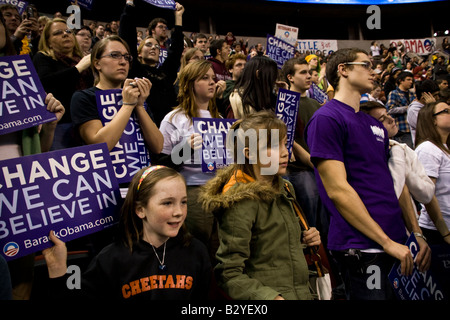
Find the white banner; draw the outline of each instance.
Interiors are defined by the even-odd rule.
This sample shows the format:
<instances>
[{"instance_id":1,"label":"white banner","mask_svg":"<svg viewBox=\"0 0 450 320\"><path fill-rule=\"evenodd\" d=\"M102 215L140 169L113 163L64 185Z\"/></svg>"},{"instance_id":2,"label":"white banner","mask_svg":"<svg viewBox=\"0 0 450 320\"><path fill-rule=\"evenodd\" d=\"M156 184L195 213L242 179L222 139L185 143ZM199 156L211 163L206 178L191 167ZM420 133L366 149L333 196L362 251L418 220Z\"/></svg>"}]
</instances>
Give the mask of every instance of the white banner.
<instances>
[{"instance_id":1,"label":"white banner","mask_svg":"<svg viewBox=\"0 0 450 320\"><path fill-rule=\"evenodd\" d=\"M312 54L314 54L318 51L320 51L327 55L338 50L337 40L312 40L298 39L297 41L297 45L296 49L301 53L306 53L304 52L308 51Z\"/></svg>"},{"instance_id":2,"label":"white banner","mask_svg":"<svg viewBox=\"0 0 450 320\"><path fill-rule=\"evenodd\" d=\"M436 50L436 38L426 38L422 39L408 39L390 40L390 44L394 44L396 47L399 41L403 43L406 52L411 52L416 53L422 55L426 55L431 53Z\"/></svg>"},{"instance_id":3,"label":"white banner","mask_svg":"<svg viewBox=\"0 0 450 320\"><path fill-rule=\"evenodd\" d=\"M276 25L275 36L276 37L294 46L296 46L296 44L298 36L298 28L277 23Z\"/></svg>"}]
</instances>

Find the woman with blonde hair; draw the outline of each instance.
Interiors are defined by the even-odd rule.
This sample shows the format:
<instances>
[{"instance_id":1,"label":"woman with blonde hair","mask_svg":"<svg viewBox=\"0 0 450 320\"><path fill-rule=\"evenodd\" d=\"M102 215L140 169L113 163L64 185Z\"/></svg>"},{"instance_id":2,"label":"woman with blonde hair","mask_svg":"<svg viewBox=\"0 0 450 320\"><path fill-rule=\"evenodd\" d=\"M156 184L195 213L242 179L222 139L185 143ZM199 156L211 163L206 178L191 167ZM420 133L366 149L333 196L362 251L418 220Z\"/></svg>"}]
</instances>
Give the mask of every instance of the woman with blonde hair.
<instances>
[{"instance_id":1,"label":"woman with blonde hair","mask_svg":"<svg viewBox=\"0 0 450 320\"><path fill-rule=\"evenodd\" d=\"M450 124L449 105L444 102L435 102L425 105L419 112L416 131L416 152L428 175L435 184L435 197L432 202L426 205L422 209L419 220L419 224L428 240L429 244L444 243L450 244L450 148Z\"/></svg>"},{"instance_id":2,"label":"woman with blonde hair","mask_svg":"<svg viewBox=\"0 0 450 320\"><path fill-rule=\"evenodd\" d=\"M74 91L86 89L92 86L93 82L93 78L89 68L90 66L90 55L84 56L84 58L76 39L72 32L68 27L65 20L57 18L48 22L44 28L39 43L39 52L33 58L33 63L37 71L39 77L46 92L52 92L56 98L65 106L66 110L65 114L57 126L52 150L63 149L80 145L80 141L76 139L76 136L72 130L71 105L71 99Z\"/></svg>"},{"instance_id":3,"label":"woman with blonde hair","mask_svg":"<svg viewBox=\"0 0 450 320\"><path fill-rule=\"evenodd\" d=\"M209 61L203 60L190 63L180 72L178 98L179 104L175 109L166 115L161 123L160 130L164 137L164 145L161 153L165 155L161 163L176 167L185 178L187 183L188 203L188 216L186 222L188 228L191 233L209 246L213 235L214 219L211 213L203 211L197 199L200 186L213 177L213 174L202 172L202 165L194 159L202 159L194 155L199 153L202 143L201 137L194 132L193 118L220 118L215 102L216 89L215 74Z\"/></svg>"}]
</instances>

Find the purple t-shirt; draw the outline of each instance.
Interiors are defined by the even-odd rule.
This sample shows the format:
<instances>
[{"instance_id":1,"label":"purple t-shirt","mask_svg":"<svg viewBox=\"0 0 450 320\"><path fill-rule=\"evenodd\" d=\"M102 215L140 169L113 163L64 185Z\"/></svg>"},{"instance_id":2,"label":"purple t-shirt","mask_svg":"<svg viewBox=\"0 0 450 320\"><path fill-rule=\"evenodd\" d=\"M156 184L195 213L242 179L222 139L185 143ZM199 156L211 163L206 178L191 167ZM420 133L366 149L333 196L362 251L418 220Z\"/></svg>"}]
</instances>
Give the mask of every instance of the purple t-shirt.
<instances>
[{"instance_id":1,"label":"purple t-shirt","mask_svg":"<svg viewBox=\"0 0 450 320\"><path fill-rule=\"evenodd\" d=\"M407 238L401 210L394 190L393 181L388 166L389 145L387 132L381 122L362 112L355 113L353 108L337 100L333 99L318 110L309 121L305 130L306 140L309 147L312 161L315 165L319 159L337 160L344 163L348 181L358 194L372 217L392 240L404 244ZM333 250L381 248L378 244L368 238L347 222L338 211L328 196L316 169L315 168L316 177L321 198L330 213L330 225L328 237L328 248Z\"/></svg>"}]
</instances>

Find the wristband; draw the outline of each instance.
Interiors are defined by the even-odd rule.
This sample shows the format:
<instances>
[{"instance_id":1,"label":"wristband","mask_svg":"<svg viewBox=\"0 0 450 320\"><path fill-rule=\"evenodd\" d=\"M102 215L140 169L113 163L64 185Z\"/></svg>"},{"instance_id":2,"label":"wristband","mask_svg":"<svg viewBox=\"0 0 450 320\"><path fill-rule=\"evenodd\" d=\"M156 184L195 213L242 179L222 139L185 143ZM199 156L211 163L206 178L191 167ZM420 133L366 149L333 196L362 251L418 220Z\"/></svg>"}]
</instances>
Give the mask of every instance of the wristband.
<instances>
[{"instance_id":1,"label":"wristband","mask_svg":"<svg viewBox=\"0 0 450 320\"><path fill-rule=\"evenodd\" d=\"M448 233L447 234L442 236L444 238L450 235L450 232Z\"/></svg>"},{"instance_id":2,"label":"wristband","mask_svg":"<svg viewBox=\"0 0 450 320\"><path fill-rule=\"evenodd\" d=\"M137 102L132 103L122 102L122 105L129 105L133 106L137 105Z\"/></svg>"},{"instance_id":3,"label":"wristband","mask_svg":"<svg viewBox=\"0 0 450 320\"><path fill-rule=\"evenodd\" d=\"M422 234L418 232L414 232L413 234L417 237L419 237L425 240L426 241L427 241L426 237Z\"/></svg>"}]
</instances>

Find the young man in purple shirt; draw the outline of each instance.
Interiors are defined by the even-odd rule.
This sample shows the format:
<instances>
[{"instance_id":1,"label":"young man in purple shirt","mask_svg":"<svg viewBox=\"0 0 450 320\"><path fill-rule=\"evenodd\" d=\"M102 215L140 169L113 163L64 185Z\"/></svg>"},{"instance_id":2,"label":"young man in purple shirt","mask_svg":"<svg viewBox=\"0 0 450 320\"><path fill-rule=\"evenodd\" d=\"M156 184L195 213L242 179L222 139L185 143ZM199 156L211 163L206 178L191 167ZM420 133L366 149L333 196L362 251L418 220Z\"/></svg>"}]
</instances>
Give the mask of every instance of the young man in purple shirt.
<instances>
[{"instance_id":1,"label":"young man in purple shirt","mask_svg":"<svg viewBox=\"0 0 450 320\"><path fill-rule=\"evenodd\" d=\"M402 212L393 187L393 182L387 163L389 151L388 135L382 123L370 116L359 111L361 94L369 92L373 86L374 73L367 53L359 49L348 48L336 51L327 64L327 78L335 89L335 98L316 111L306 127L306 140L310 150L311 160L314 165L320 196L330 212L330 227L328 237L328 247L338 262L345 285L348 299L366 299L385 300L394 298L388 275L396 259L400 260L402 273L408 275L412 273L413 261L410 251L404 244L407 238L405 223L402 219Z\"/></svg>"}]
</instances>

